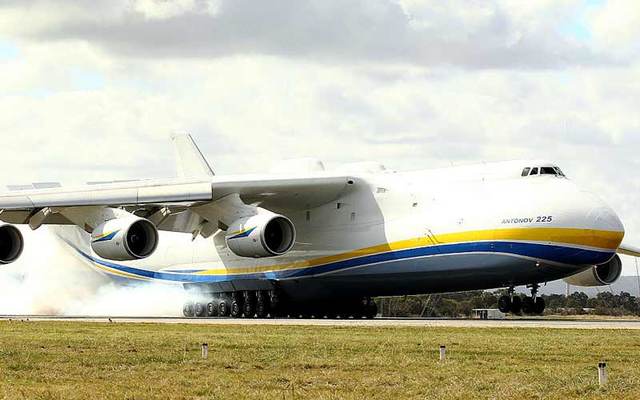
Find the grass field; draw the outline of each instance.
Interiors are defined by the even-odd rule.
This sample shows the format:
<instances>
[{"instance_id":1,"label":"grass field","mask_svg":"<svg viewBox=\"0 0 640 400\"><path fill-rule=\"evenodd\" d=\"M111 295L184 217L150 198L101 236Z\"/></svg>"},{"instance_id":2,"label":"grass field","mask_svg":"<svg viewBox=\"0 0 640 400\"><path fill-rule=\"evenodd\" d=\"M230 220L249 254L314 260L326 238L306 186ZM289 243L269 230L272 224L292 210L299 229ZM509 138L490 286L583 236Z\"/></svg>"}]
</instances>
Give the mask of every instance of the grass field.
<instances>
[{"instance_id":1,"label":"grass field","mask_svg":"<svg viewBox=\"0 0 640 400\"><path fill-rule=\"evenodd\" d=\"M139 399L152 398L243 399L247 398L286 399L441 398L445 399L496 398L501 399L640 398L640 337L638 331L614 330L416 328L257 326L222 326L130 324L99 324L64 322L14 322L0 322L0 396L7 399ZM597 387L596 365L601 359L608 362L609 384L604 390ZM446 343L448 360L438 362L438 346ZM202 360L200 346L204 341L210 344L209 359Z\"/></svg>"}]
</instances>

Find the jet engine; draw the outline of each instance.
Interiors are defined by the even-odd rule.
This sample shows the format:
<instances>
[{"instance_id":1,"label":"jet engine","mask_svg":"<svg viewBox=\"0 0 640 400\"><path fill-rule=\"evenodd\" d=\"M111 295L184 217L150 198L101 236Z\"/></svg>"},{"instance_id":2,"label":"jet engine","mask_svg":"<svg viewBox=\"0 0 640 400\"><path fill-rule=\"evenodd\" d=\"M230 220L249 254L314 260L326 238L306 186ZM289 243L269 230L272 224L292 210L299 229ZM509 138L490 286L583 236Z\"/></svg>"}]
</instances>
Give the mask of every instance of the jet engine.
<instances>
[{"instance_id":1,"label":"jet engine","mask_svg":"<svg viewBox=\"0 0 640 400\"><path fill-rule=\"evenodd\" d=\"M252 257L256 258L282 255L288 252L293 246L295 242L296 232L293 223L286 217L269 212L263 212L256 215L239 219L229 226L225 239L230 250L237 255L243 257Z\"/></svg>"},{"instance_id":2,"label":"jet engine","mask_svg":"<svg viewBox=\"0 0 640 400\"><path fill-rule=\"evenodd\" d=\"M564 281L571 285L580 286L602 286L612 284L620 277L622 270L622 263L618 255L615 255L610 261L604 264L593 266L586 270L564 279Z\"/></svg>"},{"instance_id":3,"label":"jet engine","mask_svg":"<svg viewBox=\"0 0 640 400\"><path fill-rule=\"evenodd\" d=\"M17 260L22 254L24 246L24 242L22 234L15 226L6 224L0 224L0 264L9 264Z\"/></svg>"},{"instance_id":4,"label":"jet engine","mask_svg":"<svg viewBox=\"0 0 640 400\"><path fill-rule=\"evenodd\" d=\"M158 245L159 234L153 223L146 219L135 217L129 218L120 218L107 221L96 228L91 235L91 246L94 252L101 257L106 259L120 261L126 261L146 258L154 253Z\"/></svg>"}]
</instances>

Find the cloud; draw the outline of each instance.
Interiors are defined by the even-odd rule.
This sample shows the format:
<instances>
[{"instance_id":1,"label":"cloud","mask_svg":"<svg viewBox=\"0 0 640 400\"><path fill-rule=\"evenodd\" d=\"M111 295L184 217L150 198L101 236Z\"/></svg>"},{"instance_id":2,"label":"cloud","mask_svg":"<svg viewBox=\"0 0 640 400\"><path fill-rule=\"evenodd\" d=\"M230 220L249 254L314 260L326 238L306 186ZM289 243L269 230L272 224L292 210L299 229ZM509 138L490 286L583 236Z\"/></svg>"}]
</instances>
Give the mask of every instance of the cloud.
<instances>
[{"instance_id":1,"label":"cloud","mask_svg":"<svg viewBox=\"0 0 640 400\"><path fill-rule=\"evenodd\" d=\"M617 0L606 2L600 7L591 11L588 17L589 23L592 29L595 46L602 49L607 49L615 58L622 59L637 58L640 54L640 42L638 38L640 35L640 9L637 2L632 0Z\"/></svg>"},{"instance_id":2,"label":"cloud","mask_svg":"<svg viewBox=\"0 0 640 400\"><path fill-rule=\"evenodd\" d=\"M432 2L379 0L317 1L281 0L262 2L247 0L184 0L173 2L156 0L69 2L60 8L60 3L43 0L26 0L30 5L28 15L25 11L25 2L10 2L5 4L6 30L34 40L77 40L90 42L120 56L169 58L176 57L213 58L245 54L269 55L332 63L366 62L371 63L400 63L427 66L453 65L465 68L550 68L574 65L606 64L610 62L607 57L562 34L561 27L578 6L578 1L541 2L537 7L507 0L491 2L472 1ZM15 22L20 19L30 19L28 24Z\"/></svg>"}]
</instances>

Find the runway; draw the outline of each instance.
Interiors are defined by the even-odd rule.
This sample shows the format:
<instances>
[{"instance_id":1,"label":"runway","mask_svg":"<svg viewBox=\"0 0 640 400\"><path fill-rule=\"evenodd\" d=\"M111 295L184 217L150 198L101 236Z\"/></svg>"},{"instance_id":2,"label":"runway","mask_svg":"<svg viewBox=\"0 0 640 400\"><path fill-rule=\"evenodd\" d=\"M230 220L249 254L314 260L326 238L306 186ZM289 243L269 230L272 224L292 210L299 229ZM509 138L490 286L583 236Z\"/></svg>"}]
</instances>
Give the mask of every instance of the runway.
<instances>
[{"instance_id":1,"label":"runway","mask_svg":"<svg viewBox=\"0 0 640 400\"><path fill-rule=\"evenodd\" d=\"M319 326L352 327L372 327L376 328L393 327L414 327L433 328L440 327L463 328L536 328L559 329L625 329L640 330L640 319L600 319L596 320L564 319L515 319L493 320L461 319L420 319L398 318L379 318L370 320L310 319L243 319L221 318L189 318L167 317L103 317L87 316L67 317L13 315L15 316L0 316L0 321L42 322L47 321L87 323L122 323L171 324L224 325Z\"/></svg>"}]
</instances>

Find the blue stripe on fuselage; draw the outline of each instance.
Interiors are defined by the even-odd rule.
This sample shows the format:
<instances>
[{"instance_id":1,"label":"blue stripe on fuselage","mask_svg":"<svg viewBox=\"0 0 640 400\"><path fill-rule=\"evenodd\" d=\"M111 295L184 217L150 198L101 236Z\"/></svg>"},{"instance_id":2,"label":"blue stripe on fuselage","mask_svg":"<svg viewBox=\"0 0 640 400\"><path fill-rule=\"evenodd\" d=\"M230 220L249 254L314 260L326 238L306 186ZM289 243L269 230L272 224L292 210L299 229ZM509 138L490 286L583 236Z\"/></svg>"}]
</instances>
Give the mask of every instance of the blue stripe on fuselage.
<instances>
[{"instance_id":1,"label":"blue stripe on fuselage","mask_svg":"<svg viewBox=\"0 0 640 400\"><path fill-rule=\"evenodd\" d=\"M615 252L588 250L562 246L531 243L511 242L470 242L464 243L432 246L392 251L314 266L299 269L256 273L220 275L203 275L173 272L159 272L141 269L122 265L95 258L77 249L82 256L95 263L111 269L145 278L177 282L184 282L199 283L229 281L243 279L267 279L274 280L309 276L334 272L349 268L362 267L373 264L423 257L451 255L469 253L494 253L529 257L535 259L570 265L596 265L608 261Z\"/></svg>"}]
</instances>

